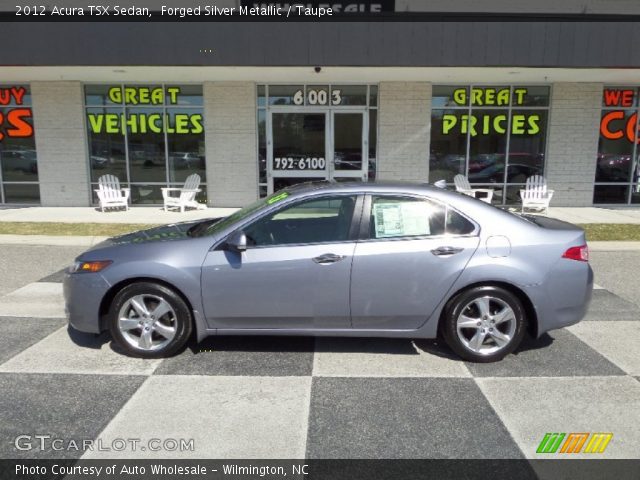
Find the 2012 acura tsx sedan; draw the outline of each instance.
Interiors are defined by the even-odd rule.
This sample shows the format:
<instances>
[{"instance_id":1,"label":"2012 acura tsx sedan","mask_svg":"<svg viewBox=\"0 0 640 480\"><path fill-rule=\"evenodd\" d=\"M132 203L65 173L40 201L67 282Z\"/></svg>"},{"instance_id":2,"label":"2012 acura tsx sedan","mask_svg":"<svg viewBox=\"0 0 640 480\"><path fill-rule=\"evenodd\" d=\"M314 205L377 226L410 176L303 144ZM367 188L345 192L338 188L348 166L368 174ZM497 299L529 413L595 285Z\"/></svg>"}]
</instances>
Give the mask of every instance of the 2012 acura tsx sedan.
<instances>
[{"instance_id":1,"label":"2012 acura tsx sedan","mask_svg":"<svg viewBox=\"0 0 640 480\"><path fill-rule=\"evenodd\" d=\"M292 335L433 338L441 336L462 359L478 362L497 361L516 349L527 331L533 336L576 323L584 316L591 298L593 282L584 232L574 225L546 217L516 215L461 194L423 184L363 183L312 183L286 189L246 207L225 218L174 224L111 238L80 255L64 277L64 293L70 325L79 331L98 333L109 329L113 338L127 353L142 357L164 357L177 353L194 333L198 341L209 335Z\"/></svg>"}]
</instances>

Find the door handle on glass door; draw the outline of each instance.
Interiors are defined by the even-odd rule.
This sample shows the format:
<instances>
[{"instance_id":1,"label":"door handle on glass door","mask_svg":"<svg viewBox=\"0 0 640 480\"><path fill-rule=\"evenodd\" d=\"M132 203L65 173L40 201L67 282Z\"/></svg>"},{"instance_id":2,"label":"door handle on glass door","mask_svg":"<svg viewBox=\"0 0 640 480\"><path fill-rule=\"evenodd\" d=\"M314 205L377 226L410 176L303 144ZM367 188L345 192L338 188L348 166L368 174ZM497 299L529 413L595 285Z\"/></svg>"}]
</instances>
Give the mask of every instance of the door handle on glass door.
<instances>
[{"instance_id":1,"label":"door handle on glass door","mask_svg":"<svg viewBox=\"0 0 640 480\"><path fill-rule=\"evenodd\" d=\"M320 264L329 264L338 262L345 258L345 256L331 253L327 253L319 256L312 259L315 263Z\"/></svg>"},{"instance_id":2,"label":"door handle on glass door","mask_svg":"<svg viewBox=\"0 0 640 480\"><path fill-rule=\"evenodd\" d=\"M432 254L438 256L446 256L455 254L460 252L463 251L463 248L454 247L448 246L442 246L432 250L431 251Z\"/></svg>"}]
</instances>

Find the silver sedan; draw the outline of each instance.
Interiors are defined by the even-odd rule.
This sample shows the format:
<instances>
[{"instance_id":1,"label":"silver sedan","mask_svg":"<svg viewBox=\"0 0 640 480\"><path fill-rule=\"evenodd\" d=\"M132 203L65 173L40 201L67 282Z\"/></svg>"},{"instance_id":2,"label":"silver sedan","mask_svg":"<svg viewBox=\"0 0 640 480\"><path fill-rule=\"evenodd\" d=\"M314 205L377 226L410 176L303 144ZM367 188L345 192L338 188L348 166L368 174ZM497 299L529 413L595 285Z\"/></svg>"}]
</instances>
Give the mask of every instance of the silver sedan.
<instances>
[{"instance_id":1,"label":"silver sedan","mask_svg":"<svg viewBox=\"0 0 640 480\"><path fill-rule=\"evenodd\" d=\"M98 333L109 329L114 340L129 354L148 358L174 355L193 336L199 341L208 335L292 335L433 338L441 336L458 356L474 362L495 362L516 349L526 333L534 336L579 322L585 314L592 295L593 277L583 230L573 225L545 217L515 215L461 194L422 184L366 183L327 184L319 183L291 187L244 208L226 218L168 225L109 239L79 256L64 278L64 292L70 325L80 331Z\"/></svg>"}]
</instances>

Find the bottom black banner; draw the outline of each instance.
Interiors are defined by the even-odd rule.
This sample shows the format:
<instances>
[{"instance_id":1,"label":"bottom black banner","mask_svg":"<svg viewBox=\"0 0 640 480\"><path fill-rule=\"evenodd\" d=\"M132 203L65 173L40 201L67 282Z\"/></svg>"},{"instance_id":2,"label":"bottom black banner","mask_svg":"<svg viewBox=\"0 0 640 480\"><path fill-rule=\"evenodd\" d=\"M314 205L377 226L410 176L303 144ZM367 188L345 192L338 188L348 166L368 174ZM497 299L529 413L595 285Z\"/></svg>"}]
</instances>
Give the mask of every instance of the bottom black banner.
<instances>
[{"instance_id":1,"label":"bottom black banner","mask_svg":"<svg viewBox=\"0 0 640 480\"><path fill-rule=\"evenodd\" d=\"M0 461L0 479L46 480L53 479L103 479L107 480L132 479L209 479L213 480L228 479L298 479L313 480L320 479L345 480L480 479L555 479L596 479L637 480L640 476L640 460L406 460L213 460L58 460L8 459Z\"/></svg>"}]
</instances>

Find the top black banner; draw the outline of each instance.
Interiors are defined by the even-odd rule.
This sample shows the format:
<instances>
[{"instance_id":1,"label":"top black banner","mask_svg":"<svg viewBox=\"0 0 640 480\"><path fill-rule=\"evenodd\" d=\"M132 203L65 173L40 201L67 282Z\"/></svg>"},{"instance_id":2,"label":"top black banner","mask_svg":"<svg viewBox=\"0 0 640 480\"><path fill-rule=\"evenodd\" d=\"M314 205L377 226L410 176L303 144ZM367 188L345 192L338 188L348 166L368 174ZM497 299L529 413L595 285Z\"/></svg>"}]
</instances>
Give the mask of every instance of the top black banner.
<instances>
[{"instance_id":1,"label":"top black banner","mask_svg":"<svg viewBox=\"0 0 640 480\"><path fill-rule=\"evenodd\" d=\"M74 1L72 6L60 0L60 4L40 3L1 6L0 21L21 22L247 22L263 21L272 22L358 21L461 22L512 22L561 21L596 22L611 21L640 22L640 14L560 13L464 12L423 11L418 9L397 11L396 0L315 0L282 2L246 0L222 1L206 3L188 2L182 6L153 4L153 6L131 4L121 5L84 5Z\"/></svg>"},{"instance_id":2,"label":"top black banner","mask_svg":"<svg viewBox=\"0 0 640 480\"><path fill-rule=\"evenodd\" d=\"M332 15L349 14L373 14L387 12L395 12L395 0L352 1L346 0L341 1L331 0L318 0L299 2L276 2L245 0L241 0L240 5L252 9L260 9L277 8L287 11L292 7L297 12L302 12L306 9L322 9L326 10L331 9Z\"/></svg>"}]
</instances>

